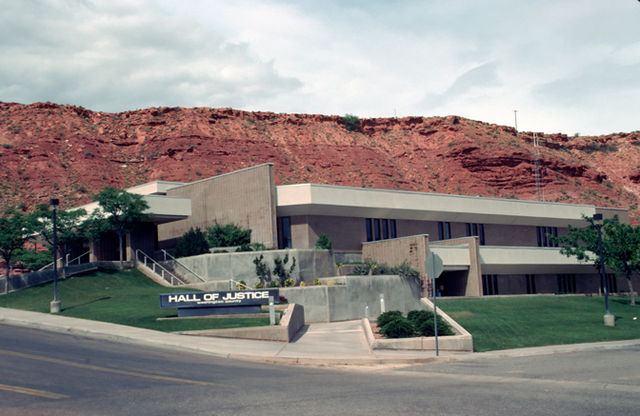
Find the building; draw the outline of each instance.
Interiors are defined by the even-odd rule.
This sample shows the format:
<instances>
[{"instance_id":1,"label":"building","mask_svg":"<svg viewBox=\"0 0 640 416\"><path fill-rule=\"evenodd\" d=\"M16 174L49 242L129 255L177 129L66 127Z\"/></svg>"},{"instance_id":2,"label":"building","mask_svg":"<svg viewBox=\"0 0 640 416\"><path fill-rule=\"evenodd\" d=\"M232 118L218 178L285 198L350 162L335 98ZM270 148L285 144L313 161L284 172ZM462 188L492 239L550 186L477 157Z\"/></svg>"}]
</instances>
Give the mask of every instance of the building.
<instances>
[{"instance_id":1,"label":"building","mask_svg":"<svg viewBox=\"0 0 640 416\"><path fill-rule=\"evenodd\" d=\"M130 192L142 194L149 203L150 222L139 226L126 237L127 259L133 259L135 249L151 252L174 247L179 237L192 227L205 228L216 223L233 222L252 230L252 242L261 242L268 248L313 248L319 236L325 233L332 240L336 261L348 261L366 258L390 264L405 261L422 271L425 282L424 259L431 251L443 259L444 271L437 284L442 295L461 296L532 293L598 293L601 288L600 278L593 266L562 255L548 236L565 234L569 225L580 227L586 225L582 217L602 213L605 218L617 215L623 223L629 221L627 210L583 205L373 189L311 184L275 186L273 164L265 164L189 183L157 181L129 188ZM97 260L117 259L117 246L107 238L92 247ZM608 275L610 290L624 289L622 278ZM92 204L83 207L91 211Z\"/></svg>"}]
</instances>

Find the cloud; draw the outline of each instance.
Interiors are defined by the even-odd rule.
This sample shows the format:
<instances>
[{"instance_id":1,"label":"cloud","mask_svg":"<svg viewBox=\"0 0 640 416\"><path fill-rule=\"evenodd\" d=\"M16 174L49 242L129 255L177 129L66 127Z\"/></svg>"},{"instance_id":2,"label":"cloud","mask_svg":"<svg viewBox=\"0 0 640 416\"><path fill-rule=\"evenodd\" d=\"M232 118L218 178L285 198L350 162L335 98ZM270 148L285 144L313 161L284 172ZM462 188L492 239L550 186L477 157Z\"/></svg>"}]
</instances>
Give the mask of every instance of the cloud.
<instances>
[{"instance_id":1,"label":"cloud","mask_svg":"<svg viewBox=\"0 0 640 416\"><path fill-rule=\"evenodd\" d=\"M246 107L252 102L300 88L301 82L293 77L281 75L274 67L273 62L263 60L251 52L247 44L226 41L223 35L188 20L180 20L146 7L141 3L92 3L76 4L60 1L56 2L13 2L1 15L0 45L5 53L0 65L0 96L4 100L27 102L48 100L83 105L96 110L117 111L137 107L169 105L194 106L223 106Z\"/></svg>"},{"instance_id":2,"label":"cloud","mask_svg":"<svg viewBox=\"0 0 640 416\"><path fill-rule=\"evenodd\" d=\"M422 102L426 109L441 107L452 100L459 100L476 90L482 90L488 88L497 87L501 85L497 71L497 64L493 62L477 66L465 72L456 78L454 82L442 93L438 94L431 93L426 95Z\"/></svg>"}]
</instances>

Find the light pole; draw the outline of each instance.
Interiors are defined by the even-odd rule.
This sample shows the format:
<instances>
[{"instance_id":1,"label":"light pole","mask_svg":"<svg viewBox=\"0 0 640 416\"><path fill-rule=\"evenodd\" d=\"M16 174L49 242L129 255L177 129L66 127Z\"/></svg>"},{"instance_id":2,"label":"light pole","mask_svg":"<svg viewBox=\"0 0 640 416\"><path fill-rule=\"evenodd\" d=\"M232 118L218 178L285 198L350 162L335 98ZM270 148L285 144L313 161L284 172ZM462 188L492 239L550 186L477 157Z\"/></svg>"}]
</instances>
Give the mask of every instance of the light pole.
<instances>
[{"instance_id":1,"label":"light pole","mask_svg":"<svg viewBox=\"0 0 640 416\"><path fill-rule=\"evenodd\" d=\"M610 313L609 305L608 292L608 284L607 279L605 273L605 261L602 238L602 231L603 217L601 213L598 213L593 215L594 224L597 230L598 234L598 243L600 263L600 270L605 302L605 306L606 310L604 317L604 324L611 327L615 326L615 316Z\"/></svg>"},{"instance_id":2,"label":"light pole","mask_svg":"<svg viewBox=\"0 0 640 416\"><path fill-rule=\"evenodd\" d=\"M52 215L53 233L53 260L54 282L54 299L50 303L50 313L59 313L61 310L61 301L58 300L58 289L57 285L58 281L57 260L57 208L59 204L59 199L50 199L50 204L53 211Z\"/></svg>"}]
</instances>

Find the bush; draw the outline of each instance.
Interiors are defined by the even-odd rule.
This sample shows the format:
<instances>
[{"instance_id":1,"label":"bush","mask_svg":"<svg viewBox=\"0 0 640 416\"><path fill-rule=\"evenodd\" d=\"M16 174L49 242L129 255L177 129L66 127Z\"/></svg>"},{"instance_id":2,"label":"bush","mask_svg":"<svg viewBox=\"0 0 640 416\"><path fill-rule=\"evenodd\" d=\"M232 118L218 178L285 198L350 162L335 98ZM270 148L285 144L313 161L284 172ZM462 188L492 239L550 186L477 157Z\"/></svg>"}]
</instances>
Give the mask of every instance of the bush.
<instances>
[{"instance_id":1,"label":"bush","mask_svg":"<svg viewBox=\"0 0 640 416\"><path fill-rule=\"evenodd\" d=\"M380 328L384 326L388 322L396 317L402 317L402 313L399 311L395 310L393 311L388 311L383 313L379 315L376 322L378 327Z\"/></svg>"},{"instance_id":2,"label":"bush","mask_svg":"<svg viewBox=\"0 0 640 416\"><path fill-rule=\"evenodd\" d=\"M255 266L257 276L261 285L261 287L265 287L271 280L271 271L264 261L264 257L262 254L258 257L254 258L253 262Z\"/></svg>"},{"instance_id":3,"label":"bush","mask_svg":"<svg viewBox=\"0 0 640 416\"><path fill-rule=\"evenodd\" d=\"M397 338L419 336L434 336L434 329L433 312L425 310L412 310L408 314L406 319L400 311L389 311L382 314L378 317L377 322L381 334L389 338ZM455 335L450 326L443 320L441 316L438 316L438 335Z\"/></svg>"},{"instance_id":4,"label":"bush","mask_svg":"<svg viewBox=\"0 0 640 416\"><path fill-rule=\"evenodd\" d=\"M174 257L184 257L202 254L209 253L209 246L204 233L198 227L194 228L190 228L185 234L184 233L178 242L174 250Z\"/></svg>"},{"instance_id":5,"label":"bush","mask_svg":"<svg viewBox=\"0 0 640 416\"><path fill-rule=\"evenodd\" d=\"M282 260L279 256L275 257L274 262L273 274L277 276L280 286L285 286L285 281L291 279L291 275L295 269L296 263L295 256L293 258L291 266L287 269L287 264L289 260L289 256L287 253Z\"/></svg>"},{"instance_id":6,"label":"bush","mask_svg":"<svg viewBox=\"0 0 640 416\"><path fill-rule=\"evenodd\" d=\"M25 249L16 250L16 258L17 262L21 263L25 268L32 270L37 270L52 262L53 258L52 252L48 250L37 251Z\"/></svg>"},{"instance_id":7,"label":"bush","mask_svg":"<svg viewBox=\"0 0 640 416\"><path fill-rule=\"evenodd\" d=\"M326 234L321 234L318 238L316 242L315 247L317 249L321 249L332 250L332 242Z\"/></svg>"},{"instance_id":8,"label":"bush","mask_svg":"<svg viewBox=\"0 0 640 416\"><path fill-rule=\"evenodd\" d=\"M401 315L392 317L385 325L380 328L380 333L388 338L404 338L413 336L415 332L414 328L411 324L408 319Z\"/></svg>"},{"instance_id":9,"label":"bush","mask_svg":"<svg viewBox=\"0 0 640 416\"><path fill-rule=\"evenodd\" d=\"M346 114L346 115L342 117L342 121L345 127L348 131L359 131L361 126L361 124L360 120L357 116L350 114Z\"/></svg>"},{"instance_id":10,"label":"bush","mask_svg":"<svg viewBox=\"0 0 640 416\"><path fill-rule=\"evenodd\" d=\"M251 229L245 229L233 223L229 223L224 225L220 225L216 221L215 225L207 228L207 240L210 247L226 247L247 245L251 243Z\"/></svg>"},{"instance_id":11,"label":"bush","mask_svg":"<svg viewBox=\"0 0 640 416\"><path fill-rule=\"evenodd\" d=\"M313 285L318 286L322 284L320 280L316 278L316 279L313 280Z\"/></svg>"}]
</instances>

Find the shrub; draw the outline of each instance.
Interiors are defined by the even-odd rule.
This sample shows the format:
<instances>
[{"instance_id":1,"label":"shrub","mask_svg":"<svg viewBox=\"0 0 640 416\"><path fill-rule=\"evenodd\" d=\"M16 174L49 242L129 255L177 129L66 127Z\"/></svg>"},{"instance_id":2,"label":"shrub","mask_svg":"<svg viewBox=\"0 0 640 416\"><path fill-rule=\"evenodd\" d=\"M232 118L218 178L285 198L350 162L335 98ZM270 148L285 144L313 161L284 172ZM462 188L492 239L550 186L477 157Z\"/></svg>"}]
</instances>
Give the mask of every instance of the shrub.
<instances>
[{"instance_id":1,"label":"shrub","mask_svg":"<svg viewBox=\"0 0 640 416\"><path fill-rule=\"evenodd\" d=\"M320 280L316 278L315 280L314 278L313 285L314 285L318 286L322 284Z\"/></svg>"},{"instance_id":2,"label":"shrub","mask_svg":"<svg viewBox=\"0 0 640 416\"><path fill-rule=\"evenodd\" d=\"M305 287L306 285L307 284L303 281L301 281L299 285L301 287Z\"/></svg>"},{"instance_id":3,"label":"shrub","mask_svg":"<svg viewBox=\"0 0 640 416\"><path fill-rule=\"evenodd\" d=\"M357 116L350 114L346 114L346 115L342 117L342 121L345 127L348 131L359 131L361 126L361 124L360 120Z\"/></svg>"},{"instance_id":4,"label":"shrub","mask_svg":"<svg viewBox=\"0 0 640 416\"><path fill-rule=\"evenodd\" d=\"M383 327L388 322L396 317L402 317L402 313L400 311L394 310L392 311L388 311L383 313L379 315L376 322L379 328Z\"/></svg>"},{"instance_id":5,"label":"shrub","mask_svg":"<svg viewBox=\"0 0 640 416\"><path fill-rule=\"evenodd\" d=\"M408 320L408 319L401 315L392 317L385 325L380 328L380 333L388 338L402 338L411 337L414 333L414 328Z\"/></svg>"},{"instance_id":6,"label":"shrub","mask_svg":"<svg viewBox=\"0 0 640 416\"><path fill-rule=\"evenodd\" d=\"M293 279L289 278L284 281L284 287L292 287L294 286L294 282Z\"/></svg>"},{"instance_id":7,"label":"shrub","mask_svg":"<svg viewBox=\"0 0 640 416\"><path fill-rule=\"evenodd\" d=\"M434 323L433 319L435 317L431 311L423 310L413 310L408 313L407 317L409 321L413 326L417 334L423 336L434 336ZM438 316L438 335L454 335L453 331L446 321L440 316Z\"/></svg>"},{"instance_id":8,"label":"shrub","mask_svg":"<svg viewBox=\"0 0 640 416\"><path fill-rule=\"evenodd\" d=\"M287 253L283 259L278 256L274 259L274 263L273 274L277 276L280 286L285 286L286 280L291 279L291 275L295 269L296 263L295 256L292 261L291 267L287 268L287 264L289 260L289 256Z\"/></svg>"},{"instance_id":9,"label":"shrub","mask_svg":"<svg viewBox=\"0 0 640 416\"><path fill-rule=\"evenodd\" d=\"M184 257L207 253L209 252L209 247L204 233L198 227L194 228L190 228L179 240L174 250L174 257Z\"/></svg>"},{"instance_id":10,"label":"shrub","mask_svg":"<svg viewBox=\"0 0 640 416\"><path fill-rule=\"evenodd\" d=\"M318 238L316 242L315 247L317 249L321 249L332 250L332 242L326 234L321 234Z\"/></svg>"},{"instance_id":11,"label":"shrub","mask_svg":"<svg viewBox=\"0 0 640 416\"><path fill-rule=\"evenodd\" d=\"M434 326L433 315L428 319L418 321L413 325L415 330L418 335L423 336L434 336ZM443 317L438 316L438 335L441 336L450 335L454 335L453 331L450 327L442 318Z\"/></svg>"},{"instance_id":12,"label":"shrub","mask_svg":"<svg viewBox=\"0 0 640 416\"><path fill-rule=\"evenodd\" d=\"M255 266L257 276L261 285L264 286L271 281L271 271L264 261L264 256L260 255L259 257L254 258L253 262Z\"/></svg>"},{"instance_id":13,"label":"shrub","mask_svg":"<svg viewBox=\"0 0 640 416\"><path fill-rule=\"evenodd\" d=\"M260 281L258 281L257 283L256 281L255 287L256 289L260 289L264 288L264 283Z\"/></svg>"},{"instance_id":14,"label":"shrub","mask_svg":"<svg viewBox=\"0 0 640 416\"><path fill-rule=\"evenodd\" d=\"M224 225L216 224L207 228L207 240L210 247L220 247L241 246L246 244L250 244L251 230L249 229L245 229L233 223L229 223Z\"/></svg>"}]
</instances>

